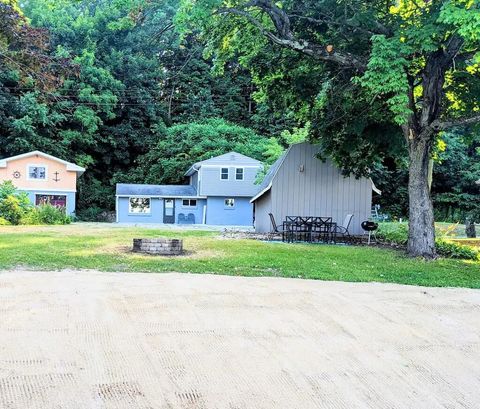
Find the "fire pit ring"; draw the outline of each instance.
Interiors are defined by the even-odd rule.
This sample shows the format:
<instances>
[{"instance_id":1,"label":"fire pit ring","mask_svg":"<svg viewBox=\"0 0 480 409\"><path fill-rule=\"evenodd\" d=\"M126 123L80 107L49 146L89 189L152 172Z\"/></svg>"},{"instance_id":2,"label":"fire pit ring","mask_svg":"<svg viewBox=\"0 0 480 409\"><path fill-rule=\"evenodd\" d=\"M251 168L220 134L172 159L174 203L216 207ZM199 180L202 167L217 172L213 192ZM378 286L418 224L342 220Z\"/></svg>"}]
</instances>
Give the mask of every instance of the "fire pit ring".
<instances>
[{"instance_id":1,"label":"fire pit ring","mask_svg":"<svg viewBox=\"0 0 480 409\"><path fill-rule=\"evenodd\" d=\"M167 256L180 255L183 253L183 240L179 239L157 238L134 238L133 241L133 251L136 252L145 253L153 255L163 255Z\"/></svg>"}]
</instances>

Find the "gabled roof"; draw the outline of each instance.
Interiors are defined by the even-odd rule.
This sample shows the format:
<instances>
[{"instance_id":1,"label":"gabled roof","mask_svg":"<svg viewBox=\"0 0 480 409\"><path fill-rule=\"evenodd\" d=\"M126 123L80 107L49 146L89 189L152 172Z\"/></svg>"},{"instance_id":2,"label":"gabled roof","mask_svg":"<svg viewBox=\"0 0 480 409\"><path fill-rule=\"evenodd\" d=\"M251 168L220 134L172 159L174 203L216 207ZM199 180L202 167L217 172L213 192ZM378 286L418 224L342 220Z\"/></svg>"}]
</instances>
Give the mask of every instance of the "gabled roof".
<instances>
[{"instance_id":1,"label":"gabled roof","mask_svg":"<svg viewBox=\"0 0 480 409\"><path fill-rule=\"evenodd\" d=\"M273 180L278 172L288 154L293 146L304 144L309 144L309 142L301 142L290 145L288 149L273 163L262 182L259 186L258 193L250 200L250 204L262 196L271 189ZM372 185L372 190L381 196L381 191L376 187L372 179L370 178Z\"/></svg>"},{"instance_id":2,"label":"gabled roof","mask_svg":"<svg viewBox=\"0 0 480 409\"><path fill-rule=\"evenodd\" d=\"M208 165L219 166L223 165L228 166L260 166L261 162L255 159L239 153L234 151L233 151L205 160L194 163L187 171L184 176L191 176L194 172L199 170L203 166Z\"/></svg>"},{"instance_id":3,"label":"gabled roof","mask_svg":"<svg viewBox=\"0 0 480 409\"><path fill-rule=\"evenodd\" d=\"M79 176L85 172L85 168L79 166L75 164L45 153L37 150L30 152L10 157L6 158L0 160L0 167L3 168L7 167L7 162L20 159L26 158L32 156L41 156L55 161L66 165L67 171L73 171L77 172Z\"/></svg>"},{"instance_id":4,"label":"gabled roof","mask_svg":"<svg viewBox=\"0 0 480 409\"><path fill-rule=\"evenodd\" d=\"M160 185L138 184L116 184L116 196L147 196L170 197L196 197L198 196L195 188L190 185Z\"/></svg>"},{"instance_id":5,"label":"gabled roof","mask_svg":"<svg viewBox=\"0 0 480 409\"><path fill-rule=\"evenodd\" d=\"M280 168L286 157L290 149L290 147L285 151L284 151L280 157L271 165L261 184L259 186L258 193L250 200L251 204L269 190L272 186L272 182L276 174Z\"/></svg>"}]
</instances>

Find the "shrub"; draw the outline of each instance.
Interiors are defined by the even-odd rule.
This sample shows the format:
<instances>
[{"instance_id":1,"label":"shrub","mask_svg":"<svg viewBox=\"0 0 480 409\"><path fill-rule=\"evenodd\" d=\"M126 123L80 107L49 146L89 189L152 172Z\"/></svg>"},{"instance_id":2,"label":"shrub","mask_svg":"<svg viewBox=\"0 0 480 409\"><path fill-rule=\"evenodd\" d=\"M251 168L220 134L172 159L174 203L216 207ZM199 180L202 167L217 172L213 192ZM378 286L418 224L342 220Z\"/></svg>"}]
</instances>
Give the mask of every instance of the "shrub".
<instances>
[{"instance_id":1,"label":"shrub","mask_svg":"<svg viewBox=\"0 0 480 409\"><path fill-rule=\"evenodd\" d=\"M436 240L436 249L438 254L444 257L459 259L478 260L480 259L480 252L470 247L466 246L453 242L442 240Z\"/></svg>"},{"instance_id":2,"label":"shrub","mask_svg":"<svg viewBox=\"0 0 480 409\"><path fill-rule=\"evenodd\" d=\"M379 223L379 228L376 233L377 238L381 240L390 244L405 245L408 240L408 223L398 223L386 222L384 223Z\"/></svg>"},{"instance_id":3,"label":"shrub","mask_svg":"<svg viewBox=\"0 0 480 409\"><path fill-rule=\"evenodd\" d=\"M21 205L20 199L13 195L9 195L0 201L0 217L4 218L10 223L15 225L19 224L20 219L25 215L26 211Z\"/></svg>"},{"instance_id":4,"label":"shrub","mask_svg":"<svg viewBox=\"0 0 480 409\"><path fill-rule=\"evenodd\" d=\"M443 257L461 259L475 260L479 259L480 252L470 247L453 242L445 240L441 238L436 240L436 250L438 254ZM380 223L377 233L377 238L386 243L400 245L405 245L408 240L408 223ZM452 228L448 228L450 231Z\"/></svg>"},{"instance_id":5,"label":"shrub","mask_svg":"<svg viewBox=\"0 0 480 409\"><path fill-rule=\"evenodd\" d=\"M100 208L95 206L92 206L77 212L77 216L79 220L91 222L95 222L99 221L101 214L104 210Z\"/></svg>"},{"instance_id":6,"label":"shrub","mask_svg":"<svg viewBox=\"0 0 480 409\"><path fill-rule=\"evenodd\" d=\"M18 191L11 181L5 181L0 184L0 217L4 219L11 224L18 224L21 218L33 208L29 200L27 193Z\"/></svg>"},{"instance_id":7,"label":"shrub","mask_svg":"<svg viewBox=\"0 0 480 409\"><path fill-rule=\"evenodd\" d=\"M11 223L9 221L2 217L0 217L0 226L11 225Z\"/></svg>"},{"instance_id":8,"label":"shrub","mask_svg":"<svg viewBox=\"0 0 480 409\"><path fill-rule=\"evenodd\" d=\"M72 220L70 216L66 215L65 209L56 207L49 204L44 204L31 209L30 211L21 218L19 224L26 225L36 225L43 224L54 225L69 224Z\"/></svg>"},{"instance_id":9,"label":"shrub","mask_svg":"<svg viewBox=\"0 0 480 409\"><path fill-rule=\"evenodd\" d=\"M39 215L37 208L33 208L21 218L19 222L20 225L37 225L42 224Z\"/></svg>"},{"instance_id":10,"label":"shrub","mask_svg":"<svg viewBox=\"0 0 480 409\"><path fill-rule=\"evenodd\" d=\"M33 210L36 212L36 216L41 224L57 224L55 225L63 224L67 224L71 223L71 218L66 213L64 208L56 207L50 204L46 204L38 206Z\"/></svg>"}]
</instances>

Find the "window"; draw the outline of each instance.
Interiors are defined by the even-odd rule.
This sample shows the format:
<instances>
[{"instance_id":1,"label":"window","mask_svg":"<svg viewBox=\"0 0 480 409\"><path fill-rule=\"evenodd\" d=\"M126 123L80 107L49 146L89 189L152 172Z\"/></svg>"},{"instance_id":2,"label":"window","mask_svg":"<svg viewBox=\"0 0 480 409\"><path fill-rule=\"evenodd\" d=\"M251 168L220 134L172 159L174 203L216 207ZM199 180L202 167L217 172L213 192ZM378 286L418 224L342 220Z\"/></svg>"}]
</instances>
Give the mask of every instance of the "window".
<instances>
[{"instance_id":1,"label":"window","mask_svg":"<svg viewBox=\"0 0 480 409\"><path fill-rule=\"evenodd\" d=\"M147 214L151 212L151 199L149 198L137 197L130 197L129 200L129 213L138 214Z\"/></svg>"},{"instance_id":2,"label":"window","mask_svg":"<svg viewBox=\"0 0 480 409\"><path fill-rule=\"evenodd\" d=\"M221 168L221 180L228 180L229 178L229 169L227 168Z\"/></svg>"},{"instance_id":3,"label":"window","mask_svg":"<svg viewBox=\"0 0 480 409\"><path fill-rule=\"evenodd\" d=\"M236 201L232 198L227 198L226 200L225 198L224 205L225 203L225 208L234 208L235 202Z\"/></svg>"},{"instance_id":4,"label":"window","mask_svg":"<svg viewBox=\"0 0 480 409\"><path fill-rule=\"evenodd\" d=\"M195 207L197 206L197 202L196 199L183 199L182 205L185 207Z\"/></svg>"},{"instance_id":5,"label":"window","mask_svg":"<svg viewBox=\"0 0 480 409\"><path fill-rule=\"evenodd\" d=\"M46 178L46 167L44 166L29 165L28 168L28 179L43 180L47 179Z\"/></svg>"},{"instance_id":6,"label":"window","mask_svg":"<svg viewBox=\"0 0 480 409\"><path fill-rule=\"evenodd\" d=\"M244 169L242 168L236 168L236 180L243 180L244 178Z\"/></svg>"},{"instance_id":7,"label":"window","mask_svg":"<svg viewBox=\"0 0 480 409\"><path fill-rule=\"evenodd\" d=\"M61 208L66 208L67 198L65 195L51 195L37 194L35 197L35 204L38 206L49 204L56 207Z\"/></svg>"}]
</instances>

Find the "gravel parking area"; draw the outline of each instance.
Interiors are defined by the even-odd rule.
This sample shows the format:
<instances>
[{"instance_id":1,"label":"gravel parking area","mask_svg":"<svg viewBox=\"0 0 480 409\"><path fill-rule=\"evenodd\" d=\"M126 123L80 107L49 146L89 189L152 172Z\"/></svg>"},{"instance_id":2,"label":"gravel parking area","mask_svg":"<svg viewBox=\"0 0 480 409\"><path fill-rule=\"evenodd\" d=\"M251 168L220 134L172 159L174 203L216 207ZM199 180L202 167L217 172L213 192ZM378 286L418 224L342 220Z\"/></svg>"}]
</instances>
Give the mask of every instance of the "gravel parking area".
<instances>
[{"instance_id":1,"label":"gravel parking area","mask_svg":"<svg viewBox=\"0 0 480 409\"><path fill-rule=\"evenodd\" d=\"M386 284L346 283L273 278L249 278L207 275L79 272L75 271L48 272L11 271L0 273L0 409L139 408L143 409L204 408L254 409L371 408L479 408L480 397L480 290L412 287Z\"/></svg>"}]
</instances>

